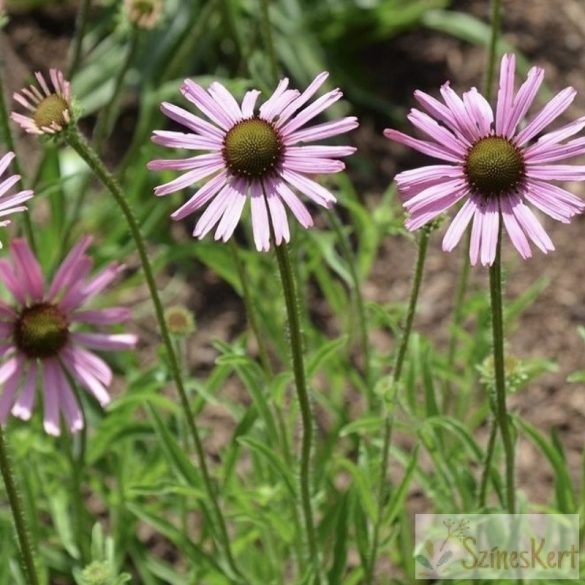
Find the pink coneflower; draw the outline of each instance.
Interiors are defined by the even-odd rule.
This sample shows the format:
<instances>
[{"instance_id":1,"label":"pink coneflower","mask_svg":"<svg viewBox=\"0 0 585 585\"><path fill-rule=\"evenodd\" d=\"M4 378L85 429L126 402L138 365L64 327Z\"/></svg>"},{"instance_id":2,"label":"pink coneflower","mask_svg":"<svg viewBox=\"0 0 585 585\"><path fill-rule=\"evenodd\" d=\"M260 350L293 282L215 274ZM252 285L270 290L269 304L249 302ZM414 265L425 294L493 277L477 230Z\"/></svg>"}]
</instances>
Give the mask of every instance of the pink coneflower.
<instances>
[{"instance_id":1,"label":"pink coneflower","mask_svg":"<svg viewBox=\"0 0 585 585\"><path fill-rule=\"evenodd\" d=\"M60 435L60 412L71 432L79 431L84 425L83 416L70 383L70 379L75 380L93 395L103 407L111 401L107 389L112 380L112 371L104 361L90 350L122 350L134 347L137 338L132 334L108 334L77 330L78 326L111 325L126 321L130 317L128 309L116 308L87 310L82 308L91 298L98 296L116 277L124 266L117 263L109 265L93 278L88 278L93 262L85 253L92 239L87 236L74 247L59 267L50 285L46 287L38 262L25 240L14 240L11 245L11 261L0 259L0 280L15 299L14 306L0 301L0 354L4 359L0 372L0 423L4 423L10 413L27 421L33 413L38 378L42 387L44 410L44 429L51 435Z\"/></svg>"},{"instance_id":2,"label":"pink coneflower","mask_svg":"<svg viewBox=\"0 0 585 585\"><path fill-rule=\"evenodd\" d=\"M443 250L450 251L455 247L472 219L470 257L472 264L492 265L495 258L500 218L513 244L523 258L531 257L530 240L545 253L554 249L553 243L530 208L527 201L551 217L564 223L583 211L585 205L579 198L549 181L580 181L585 179L585 166L561 164L556 163L585 153L585 137L562 142L585 127L585 116L533 141L539 133L566 110L577 93L570 86L559 93L522 129L517 128L530 107L543 80L544 69L534 67L528 73L527 79L515 94L514 87L515 55L504 55L501 62L500 81L495 115L486 100L473 88L460 99L447 83L440 89L445 104L420 91L415 92L416 99L429 114L413 109L408 117L412 124L429 136L430 140L415 139L395 130L385 130L387 137L447 163L405 171L395 177L408 213L407 229L414 230L426 224L458 202L465 200L444 236Z\"/></svg>"},{"instance_id":3,"label":"pink coneflower","mask_svg":"<svg viewBox=\"0 0 585 585\"><path fill-rule=\"evenodd\" d=\"M336 89L325 94L308 106L304 107L329 76L321 72L303 93L288 88L288 79L282 80L273 94L255 113L255 105L260 92L252 89L245 94L241 107L230 93L219 83L213 82L207 91L191 80L185 80L180 92L210 120L204 119L170 103L163 103L160 108L168 117L186 127L190 132L154 131L153 141L164 146L208 153L184 159L151 161L147 167L156 170L173 169L187 172L174 180L155 188L155 194L161 196L178 191L204 179L206 183L181 207L171 217L177 221L209 203L195 227L193 235L202 238L217 225L214 238L226 241L230 238L240 218L247 196L251 195L251 213L255 244L258 250L265 251L270 248L270 214L277 246L290 238L285 204L304 228L312 225L311 215L291 187L322 207L330 207L336 200L333 194L313 180L309 175L337 173L345 168L344 162L336 159L352 154L356 149L349 146L320 146L306 144L344 133L357 127L357 118L349 117L304 128L304 126L342 97L341 91Z\"/></svg>"},{"instance_id":4,"label":"pink coneflower","mask_svg":"<svg viewBox=\"0 0 585 585\"><path fill-rule=\"evenodd\" d=\"M11 113L11 118L27 132L37 134L55 134L62 131L72 120L70 83L66 81L61 71L56 69L49 69L50 82L48 84L41 72L34 73L38 83L38 87L33 84L13 94L13 99L32 113L29 117L16 112Z\"/></svg>"},{"instance_id":5,"label":"pink coneflower","mask_svg":"<svg viewBox=\"0 0 585 585\"><path fill-rule=\"evenodd\" d=\"M25 211L27 208L23 203L33 197L33 190L24 190L8 195L6 195L11 188L19 181L20 175L12 175L0 182L0 218L3 218L14 213ZM4 174L11 162L15 157L15 153L9 152L0 158L0 178ZM2 219L0 222L0 228L10 224L10 220ZM3 246L0 242L0 248Z\"/></svg>"}]
</instances>

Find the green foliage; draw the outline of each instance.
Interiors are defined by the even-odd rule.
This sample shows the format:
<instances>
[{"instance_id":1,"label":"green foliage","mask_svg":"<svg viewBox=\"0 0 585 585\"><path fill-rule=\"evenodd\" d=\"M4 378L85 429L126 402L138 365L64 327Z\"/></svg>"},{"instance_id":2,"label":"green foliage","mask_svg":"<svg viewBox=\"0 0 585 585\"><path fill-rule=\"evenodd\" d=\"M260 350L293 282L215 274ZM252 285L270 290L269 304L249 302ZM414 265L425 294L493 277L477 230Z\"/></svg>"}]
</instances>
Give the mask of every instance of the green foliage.
<instances>
[{"instance_id":1,"label":"green foliage","mask_svg":"<svg viewBox=\"0 0 585 585\"><path fill-rule=\"evenodd\" d=\"M102 153L116 174L147 238L165 307L179 304L197 315L197 330L175 339L196 424L201 431L212 486L227 520L230 542L245 579L235 576L219 544L221 532L169 373L168 360L154 331L152 311L125 222L75 153L58 142L44 143L35 183L35 231L41 265L49 276L80 234L97 234L93 253L96 269L115 259L128 262L124 280L97 301L105 306L116 300L133 307L134 326L142 338L138 356L123 352L105 357L116 373L115 399L105 411L84 394L87 436L55 439L43 435L39 408L29 423L10 419L7 430L44 584L117 585L253 584L310 585L313 577L306 561L306 541L299 486L299 406L294 391L282 292L274 256L254 251L248 210L235 237L259 333L268 348L268 365L261 360L242 298L246 294L232 249L209 238L196 244L191 238L192 217L172 226L168 214L182 203L182 195L154 198L152 186L174 179L176 172L147 172L146 162L165 156L149 138L154 129L169 128L159 111L162 100L189 107L178 91L185 76L205 85L218 79L239 98L251 87L260 87L266 97L273 88L257 0L167 0L165 26L140 35L134 48L129 30L119 26L119 2L94 3L83 42L83 62L72 83L84 130L108 110L116 123ZM312 498L324 571L328 585L359 585L368 573L374 526L380 515L379 485L385 425L391 416L393 434L380 525L380 567L392 566L392 578L381 570L375 583L414 583L412 511L422 508L436 513L501 511L503 504L502 452L498 442L485 475L489 496L484 503L478 498L486 461L486 430L492 422L490 399L494 389L489 302L484 291L472 286L461 307L461 321L440 331L436 323L411 335L401 381L394 381L392 369L408 300L395 294L401 284L383 269L389 255L414 247L394 185L380 189L372 163L357 155L348 161L348 173L337 175L327 185L340 202L335 209L316 213L317 228L307 231L293 224L290 250L298 286L307 379L313 406ZM449 0L274 0L269 6L277 61L296 87L304 87L320 70L332 71L330 86L341 85L349 99L338 104L331 115L362 114L372 127L410 104L391 104L377 95L361 52L387 46L399 35L423 27L475 45L488 45L490 27L469 14L450 10ZM578 486L558 435L545 434L516 414L514 421L517 438L532 443L550 468L555 486L547 509L569 513L585 511L585 470ZM0 584L25 585L9 508L0 506ZM508 391L519 393L556 367L550 356L516 357L507 353ZM505 327L511 333L548 284L543 277L505 306ZM48 6L62 8L59 0L12 0L7 7L22 14ZM570 374L569 382L584 383L585 370ZM448 336L455 340L457 352L449 353ZM364 353L364 316L369 356Z\"/></svg>"}]
</instances>

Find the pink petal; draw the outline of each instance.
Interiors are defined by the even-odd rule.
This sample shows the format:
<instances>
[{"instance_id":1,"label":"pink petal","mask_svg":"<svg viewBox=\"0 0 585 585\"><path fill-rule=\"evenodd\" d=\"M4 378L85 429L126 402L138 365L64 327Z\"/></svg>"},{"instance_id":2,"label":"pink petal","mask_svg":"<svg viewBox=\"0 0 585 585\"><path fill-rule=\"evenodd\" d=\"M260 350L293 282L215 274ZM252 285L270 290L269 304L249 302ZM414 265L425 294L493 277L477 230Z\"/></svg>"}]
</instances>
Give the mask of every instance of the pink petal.
<instances>
[{"instance_id":1,"label":"pink petal","mask_svg":"<svg viewBox=\"0 0 585 585\"><path fill-rule=\"evenodd\" d=\"M67 359L70 363L75 363L80 368L85 370L107 387L111 384L113 377L112 371L105 361L95 354L80 346L70 345L63 349L63 357Z\"/></svg>"},{"instance_id":2,"label":"pink petal","mask_svg":"<svg viewBox=\"0 0 585 585\"><path fill-rule=\"evenodd\" d=\"M463 160L466 156L468 144L459 139L452 133L440 125L432 118L426 114L413 108L407 117L413 125L429 136L439 144L443 150L447 151L458 158L458 160Z\"/></svg>"},{"instance_id":3,"label":"pink petal","mask_svg":"<svg viewBox=\"0 0 585 585\"><path fill-rule=\"evenodd\" d=\"M56 273L51 284L48 295L51 301L60 291L69 287L71 283L76 281L79 277L79 271L81 263L87 264L84 260L84 255L92 240L91 236L87 236L80 239L78 243L73 247L61 264Z\"/></svg>"},{"instance_id":4,"label":"pink petal","mask_svg":"<svg viewBox=\"0 0 585 585\"><path fill-rule=\"evenodd\" d=\"M163 185L156 187L154 191L156 196L163 196L183 189L219 171L224 167L224 163L221 160L214 163L211 163L203 167L188 172Z\"/></svg>"},{"instance_id":5,"label":"pink petal","mask_svg":"<svg viewBox=\"0 0 585 585\"><path fill-rule=\"evenodd\" d=\"M313 224L313 220L307 208L302 202L282 180L276 183L275 188L277 193L290 209L297 220L304 228L310 228Z\"/></svg>"},{"instance_id":6,"label":"pink petal","mask_svg":"<svg viewBox=\"0 0 585 585\"><path fill-rule=\"evenodd\" d=\"M204 212L197 223L194 230L193 235L201 239L214 228L227 208L235 202L237 203L238 194L234 189L232 185L228 183L223 188L214 198Z\"/></svg>"},{"instance_id":7,"label":"pink petal","mask_svg":"<svg viewBox=\"0 0 585 585\"><path fill-rule=\"evenodd\" d=\"M525 204L518 200L516 204L512 203L512 213L525 233L539 249L545 253L554 250L554 246L548 235L530 209Z\"/></svg>"},{"instance_id":8,"label":"pink petal","mask_svg":"<svg viewBox=\"0 0 585 585\"><path fill-rule=\"evenodd\" d=\"M323 72L318 75L304 91L283 110L278 119L277 126L278 127L282 126L292 115L313 97L329 76L328 72Z\"/></svg>"},{"instance_id":9,"label":"pink petal","mask_svg":"<svg viewBox=\"0 0 585 585\"><path fill-rule=\"evenodd\" d=\"M255 244L258 251L268 251L270 248L270 235L268 214L264 197L261 185L257 182L252 182L251 187L251 207L253 232Z\"/></svg>"},{"instance_id":10,"label":"pink petal","mask_svg":"<svg viewBox=\"0 0 585 585\"><path fill-rule=\"evenodd\" d=\"M281 173L281 177L316 203L324 207L329 208L336 202L336 198L326 189L314 181L300 174L290 170L283 169Z\"/></svg>"},{"instance_id":11,"label":"pink petal","mask_svg":"<svg viewBox=\"0 0 585 585\"><path fill-rule=\"evenodd\" d=\"M184 97L196 105L198 109L202 112L211 120L226 131L233 125L230 118L221 106L199 85L191 80L186 79L181 87L181 92Z\"/></svg>"},{"instance_id":12,"label":"pink petal","mask_svg":"<svg viewBox=\"0 0 585 585\"><path fill-rule=\"evenodd\" d=\"M499 210L497 198L490 198L484 210L479 209L481 214L483 210L483 216L481 242L481 264L484 266L491 266L495 260L499 233Z\"/></svg>"},{"instance_id":13,"label":"pink petal","mask_svg":"<svg viewBox=\"0 0 585 585\"><path fill-rule=\"evenodd\" d=\"M182 108L167 102L162 102L160 108L165 115L171 119L196 133L202 134L209 138L214 138L222 141L226 133L207 121L193 114Z\"/></svg>"},{"instance_id":14,"label":"pink petal","mask_svg":"<svg viewBox=\"0 0 585 585\"><path fill-rule=\"evenodd\" d=\"M477 206L475 202L472 198L468 198L465 202L457 214L453 219L443 239L442 246L443 251L449 252L452 251L459 242L463 234L468 226L471 219L477 210Z\"/></svg>"},{"instance_id":15,"label":"pink petal","mask_svg":"<svg viewBox=\"0 0 585 585\"><path fill-rule=\"evenodd\" d=\"M222 155L217 153L210 153L187 158L179 159L168 159L154 160L147 163L147 168L150 170L189 170L202 168L214 164L221 163L223 159Z\"/></svg>"},{"instance_id":16,"label":"pink petal","mask_svg":"<svg viewBox=\"0 0 585 585\"><path fill-rule=\"evenodd\" d=\"M327 122L310 127L302 129L287 136L282 138L285 145L321 140L346 133L356 128L359 124L356 117L351 116L338 120Z\"/></svg>"},{"instance_id":17,"label":"pink petal","mask_svg":"<svg viewBox=\"0 0 585 585\"><path fill-rule=\"evenodd\" d=\"M184 204L171 215L171 218L176 221L180 220L189 215L204 205L214 197L215 197L218 192L225 187L228 175L227 171L223 171L215 177L210 180L203 186Z\"/></svg>"},{"instance_id":18,"label":"pink petal","mask_svg":"<svg viewBox=\"0 0 585 585\"><path fill-rule=\"evenodd\" d=\"M0 367L0 377L2 381L3 388L0 397L0 424L4 424L8 417L13 406L20 380L23 364L22 358L13 358Z\"/></svg>"},{"instance_id":19,"label":"pink petal","mask_svg":"<svg viewBox=\"0 0 585 585\"><path fill-rule=\"evenodd\" d=\"M272 190L267 190L267 202L272 224L274 230L275 244L280 245L284 242L289 242L290 238L289 228L285 208L279 196Z\"/></svg>"},{"instance_id":20,"label":"pink petal","mask_svg":"<svg viewBox=\"0 0 585 585\"><path fill-rule=\"evenodd\" d=\"M44 420L43 425L46 432L51 435L56 436L60 435L59 401L60 401L58 371L60 364L54 360L48 359L43 361L43 370L42 375L43 379L44 415Z\"/></svg>"},{"instance_id":21,"label":"pink petal","mask_svg":"<svg viewBox=\"0 0 585 585\"><path fill-rule=\"evenodd\" d=\"M115 308L78 311L69 315L69 319L74 322L78 322L96 325L109 325L121 323L128 321L131 317L131 311L127 308Z\"/></svg>"},{"instance_id":22,"label":"pink petal","mask_svg":"<svg viewBox=\"0 0 585 585\"><path fill-rule=\"evenodd\" d=\"M226 114L230 119L231 123L236 124L243 119L242 112L237 102L230 92L219 82L213 82L209 87L208 92L222 108Z\"/></svg>"},{"instance_id":23,"label":"pink petal","mask_svg":"<svg viewBox=\"0 0 585 585\"><path fill-rule=\"evenodd\" d=\"M496 134L510 138L509 127L513 103L514 93L515 56L511 54L505 54L501 60L500 73L500 77L496 111L495 128Z\"/></svg>"},{"instance_id":24,"label":"pink petal","mask_svg":"<svg viewBox=\"0 0 585 585\"><path fill-rule=\"evenodd\" d=\"M532 256L530 245L521 226L514 215L513 210L513 203L517 204L519 198L505 196L500 198L500 207L505 228L514 246L517 250L522 258L526 259Z\"/></svg>"},{"instance_id":25,"label":"pink petal","mask_svg":"<svg viewBox=\"0 0 585 585\"><path fill-rule=\"evenodd\" d=\"M332 174L343 171L345 168L345 163L341 161L328 159L320 159L315 157L311 158L288 158L286 155L281 167L298 173L317 174Z\"/></svg>"},{"instance_id":26,"label":"pink petal","mask_svg":"<svg viewBox=\"0 0 585 585\"><path fill-rule=\"evenodd\" d=\"M68 357L63 359L63 363L73 376L98 400L99 404L103 407L107 406L111 399L107 391L100 381L96 378L85 368L79 364L79 362L72 360Z\"/></svg>"},{"instance_id":27,"label":"pink petal","mask_svg":"<svg viewBox=\"0 0 585 585\"><path fill-rule=\"evenodd\" d=\"M4 173L12 161L15 157L15 155L13 152L9 152L2 156L0 160L0 176Z\"/></svg>"},{"instance_id":28,"label":"pink petal","mask_svg":"<svg viewBox=\"0 0 585 585\"><path fill-rule=\"evenodd\" d=\"M12 413L14 416L23 420L30 420L34 407L36 395L37 377L37 367L35 361L30 360L29 363L29 367L21 394L12 409Z\"/></svg>"},{"instance_id":29,"label":"pink petal","mask_svg":"<svg viewBox=\"0 0 585 585\"><path fill-rule=\"evenodd\" d=\"M508 118L505 130L505 136L513 136L519 123L523 118L532 104L542 83L544 75L544 71L542 68L534 67L529 70L526 81L522 85L513 101L513 106Z\"/></svg>"},{"instance_id":30,"label":"pink petal","mask_svg":"<svg viewBox=\"0 0 585 585\"><path fill-rule=\"evenodd\" d=\"M44 280L41 268L32 251L25 240L18 239L12 241L11 250L13 255L15 268L16 277L21 279L24 287L27 291L33 301L40 301L44 295Z\"/></svg>"},{"instance_id":31,"label":"pink petal","mask_svg":"<svg viewBox=\"0 0 585 585\"><path fill-rule=\"evenodd\" d=\"M232 202L226 208L217 228L215 235L215 240L221 240L225 242L231 237L240 219L244 205L247 199L247 192L248 186L244 180L238 179L232 183L234 190L234 196Z\"/></svg>"},{"instance_id":32,"label":"pink petal","mask_svg":"<svg viewBox=\"0 0 585 585\"><path fill-rule=\"evenodd\" d=\"M260 91L256 90L253 90L246 92L242 104L242 114L244 118L250 118L254 116L254 110L257 99L260 95Z\"/></svg>"},{"instance_id":33,"label":"pink petal","mask_svg":"<svg viewBox=\"0 0 585 585\"><path fill-rule=\"evenodd\" d=\"M401 132L391 129L386 129L384 132L384 136L389 139L402 144L429 156L454 163L463 163L463 157L458 155L457 156L453 155L439 145L426 141L417 139L409 136Z\"/></svg>"},{"instance_id":34,"label":"pink petal","mask_svg":"<svg viewBox=\"0 0 585 585\"><path fill-rule=\"evenodd\" d=\"M83 345L92 349L111 351L132 349L136 346L137 340L137 336L133 334L113 334L77 332L71 335L73 340Z\"/></svg>"},{"instance_id":35,"label":"pink petal","mask_svg":"<svg viewBox=\"0 0 585 585\"><path fill-rule=\"evenodd\" d=\"M0 259L0 278L5 286L21 305L26 305L26 290L23 283L17 279L9 262L5 259Z\"/></svg>"},{"instance_id":36,"label":"pink petal","mask_svg":"<svg viewBox=\"0 0 585 585\"><path fill-rule=\"evenodd\" d=\"M286 137L291 135L296 130L303 126L322 112L328 108L341 98L343 94L340 90L336 89L323 95L310 105L296 114L293 118L280 128L282 135Z\"/></svg>"},{"instance_id":37,"label":"pink petal","mask_svg":"<svg viewBox=\"0 0 585 585\"><path fill-rule=\"evenodd\" d=\"M463 94L463 101L468 114L475 123L475 131L478 138L490 134L493 122L493 112L491 107L485 98L473 87L471 90Z\"/></svg>"},{"instance_id":38,"label":"pink petal","mask_svg":"<svg viewBox=\"0 0 585 585\"><path fill-rule=\"evenodd\" d=\"M517 136L515 141L518 146L522 146L539 133L544 128L559 116L567 109L574 99L576 92L572 87L568 87L556 95L553 99L549 101L541 111Z\"/></svg>"},{"instance_id":39,"label":"pink petal","mask_svg":"<svg viewBox=\"0 0 585 585\"><path fill-rule=\"evenodd\" d=\"M440 91L447 106L452 113L455 120L460 134L459 138L469 146L478 138L476 129L474 125L474 121L469 115L462 100L451 88L448 82L442 86Z\"/></svg>"},{"instance_id":40,"label":"pink petal","mask_svg":"<svg viewBox=\"0 0 585 585\"><path fill-rule=\"evenodd\" d=\"M180 148L190 150L201 150L220 151L223 147L223 142L219 139L200 136L193 134L171 131L164 131L154 131L152 137L152 141L157 144L167 147L176 148Z\"/></svg>"},{"instance_id":41,"label":"pink petal","mask_svg":"<svg viewBox=\"0 0 585 585\"><path fill-rule=\"evenodd\" d=\"M585 180L585 165L550 165L540 164L534 165L526 164L526 174L531 179L535 179L565 181L580 181Z\"/></svg>"}]
</instances>

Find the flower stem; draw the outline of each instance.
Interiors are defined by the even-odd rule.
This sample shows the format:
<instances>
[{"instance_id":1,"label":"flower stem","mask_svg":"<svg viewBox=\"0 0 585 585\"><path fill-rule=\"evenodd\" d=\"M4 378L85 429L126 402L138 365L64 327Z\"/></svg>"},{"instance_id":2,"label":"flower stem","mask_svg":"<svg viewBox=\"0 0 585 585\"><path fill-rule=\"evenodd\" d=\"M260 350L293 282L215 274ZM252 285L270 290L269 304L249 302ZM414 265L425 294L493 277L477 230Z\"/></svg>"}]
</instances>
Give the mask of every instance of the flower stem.
<instances>
[{"instance_id":1,"label":"flower stem","mask_svg":"<svg viewBox=\"0 0 585 585\"><path fill-rule=\"evenodd\" d=\"M76 127L72 127L65 135L69 144L88 165L114 198L125 218L136 246L154 307L162 338L167 354L171 371L194 444L206 492L212 506L220 532L220 539L226 559L234 575L243 580L243 576L237 566L232 552L225 519L221 510L218 499L207 464L203 444L198 431L182 377L180 368L173 344L164 316L163 308L143 237L137 220L125 197L119 184L107 169L99 157L87 142Z\"/></svg>"},{"instance_id":2,"label":"flower stem","mask_svg":"<svg viewBox=\"0 0 585 585\"><path fill-rule=\"evenodd\" d=\"M298 306L298 298L287 245L275 245L275 249L285 300L289 329L289 335L295 384L301 412L302 426L302 437L300 471L300 481L301 503L304 519L309 556L314 572L314 582L318 585L322 584L320 562L312 506L310 481L310 465L313 435L313 426L310 400L307 388L303 358L303 346ZM274 242L274 234L270 220L272 237Z\"/></svg>"},{"instance_id":3,"label":"flower stem","mask_svg":"<svg viewBox=\"0 0 585 585\"><path fill-rule=\"evenodd\" d=\"M39 579L36 571L34 551L21 499L17 489L13 470L4 436L4 431L0 425L0 469L4 482L9 503L12 513L16 530L21 556L23 569L30 585L39 585Z\"/></svg>"},{"instance_id":4,"label":"flower stem","mask_svg":"<svg viewBox=\"0 0 585 585\"><path fill-rule=\"evenodd\" d=\"M501 261L501 224L495 260L490 269L490 291L493 337L493 352L495 376L496 402L496 417L503 441L505 457L506 475L506 496L507 510L511 515L515 512L514 452L514 448L511 428L506 403L505 363L504 358L504 340L502 294Z\"/></svg>"},{"instance_id":5,"label":"flower stem","mask_svg":"<svg viewBox=\"0 0 585 585\"><path fill-rule=\"evenodd\" d=\"M413 276L408 307L402 334L396 355L392 377L393 387L391 391L390 403L386 407L386 411L384 427L384 435L378 488L377 503L378 514L373 529L372 543L369 562L366 571L365 584L370 585L374 584L374 575L378 552L381 526L384 518L384 507L387 497L387 472L394 419L394 408L398 399L398 389L415 314L423 276L429 237L432 228L424 227L419 240L415 271Z\"/></svg>"},{"instance_id":6,"label":"flower stem","mask_svg":"<svg viewBox=\"0 0 585 585\"><path fill-rule=\"evenodd\" d=\"M0 137L4 142L8 151L16 152L14 139L10 128L9 119L9 114L5 95L4 78L4 63L0 52ZM24 229L25 235L33 253L36 253L36 245L31 218L28 212L24 212ZM15 157L12 162L17 175L21 175L21 180L24 185L24 178L20 167L19 158Z\"/></svg>"}]
</instances>

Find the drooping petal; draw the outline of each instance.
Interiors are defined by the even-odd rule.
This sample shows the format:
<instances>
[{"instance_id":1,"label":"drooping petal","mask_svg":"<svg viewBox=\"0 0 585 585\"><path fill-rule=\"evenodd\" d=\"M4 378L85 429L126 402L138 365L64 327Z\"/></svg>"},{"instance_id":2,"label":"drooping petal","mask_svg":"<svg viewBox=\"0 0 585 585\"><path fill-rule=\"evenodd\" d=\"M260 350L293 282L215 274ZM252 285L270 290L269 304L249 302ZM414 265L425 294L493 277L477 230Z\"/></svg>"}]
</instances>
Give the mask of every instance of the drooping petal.
<instances>
[{"instance_id":1,"label":"drooping petal","mask_svg":"<svg viewBox=\"0 0 585 585\"><path fill-rule=\"evenodd\" d=\"M253 233L257 251L268 251L270 248L270 235L268 214L262 188L259 182L253 182L251 186L251 209Z\"/></svg>"},{"instance_id":2,"label":"drooping petal","mask_svg":"<svg viewBox=\"0 0 585 585\"><path fill-rule=\"evenodd\" d=\"M442 248L444 251L449 252L455 248L469 224L473 216L477 210L477 206L475 202L472 198L468 198L465 202L451 223L443 239Z\"/></svg>"}]
</instances>

